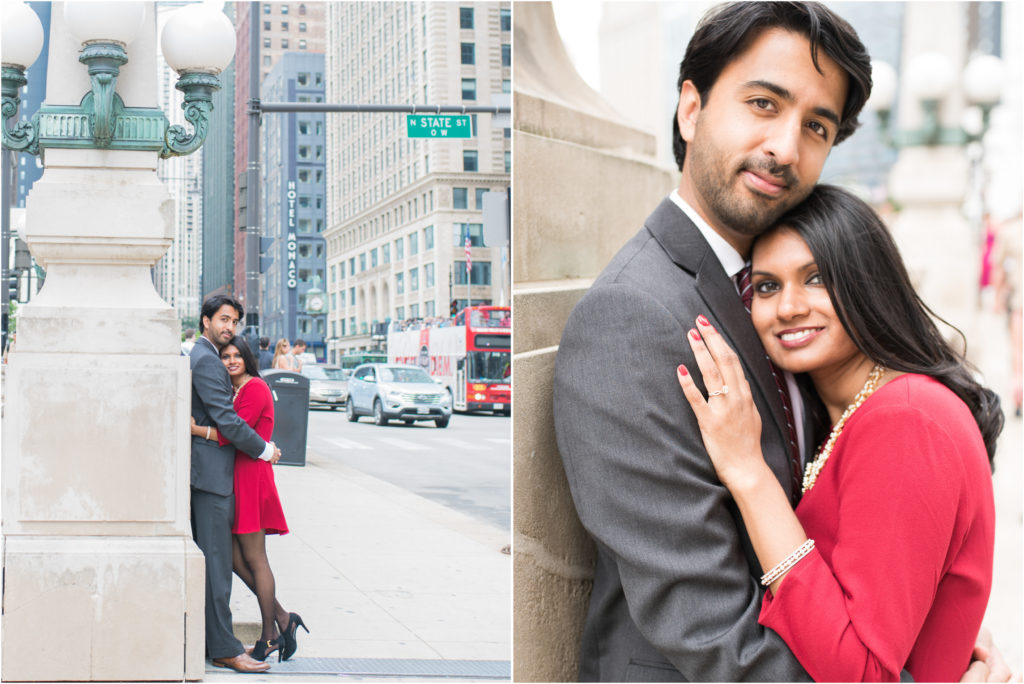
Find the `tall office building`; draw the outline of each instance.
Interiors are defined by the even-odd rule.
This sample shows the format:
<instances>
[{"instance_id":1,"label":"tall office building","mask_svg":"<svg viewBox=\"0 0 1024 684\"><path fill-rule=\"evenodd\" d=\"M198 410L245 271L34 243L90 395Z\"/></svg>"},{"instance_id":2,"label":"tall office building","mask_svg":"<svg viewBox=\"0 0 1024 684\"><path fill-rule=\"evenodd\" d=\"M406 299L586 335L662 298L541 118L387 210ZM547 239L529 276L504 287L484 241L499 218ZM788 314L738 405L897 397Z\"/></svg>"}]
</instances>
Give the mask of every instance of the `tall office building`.
<instances>
[{"instance_id":1,"label":"tall office building","mask_svg":"<svg viewBox=\"0 0 1024 684\"><path fill-rule=\"evenodd\" d=\"M201 179L202 147L195 154L160 159L157 170L158 176L166 185L174 201L174 238L170 248L153 268L154 283L158 292L176 311L180 318L197 318L201 303L199 291L202 253L201 226L203 197ZM192 125L186 122L182 108L183 93L174 87L179 77L167 64L159 50L157 56L159 104L172 125L181 125L190 130ZM157 4L158 31L162 31L163 25L184 3L165 3Z\"/></svg>"},{"instance_id":2,"label":"tall office building","mask_svg":"<svg viewBox=\"0 0 1024 684\"><path fill-rule=\"evenodd\" d=\"M261 127L261 210L263 235L275 241L264 254L274 259L261 277L261 334L273 340L302 338L318 359L324 358L324 316L307 313L306 292L315 287L322 290L325 278L325 244L322 236L325 220L325 146L324 113L272 113L264 115ZM263 82L260 95L267 101L322 102L324 93L324 54L290 52L282 55Z\"/></svg>"},{"instance_id":3,"label":"tall office building","mask_svg":"<svg viewBox=\"0 0 1024 684\"><path fill-rule=\"evenodd\" d=\"M248 156L248 104L252 96L250 87L251 59L251 22L255 20L259 25L259 58L260 80L268 76L280 57L289 52L323 53L324 49L324 15L327 2L236 2L236 28L234 126L235 135L234 158L234 175L236 182L234 234L234 292L248 311L256 311L260 307L246 301L246 267L245 234L240 228L245 224L244 199L238 196L242 186L238 181L246 171Z\"/></svg>"},{"instance_id":4,"label":"tall office building","mask_svg":"<svg viewBox=\"0 0 1024 684\"><path fill-rule=\"evenodd\" d=\"M473 115L473 137L466 139L408 139L405 114L333 114L327 117L327 226L328 360L335 361L345 352L378 347L382 325L390 320L448 317L450 303L497 303L502 293L502 245L483 245L482 199L487 191L506 192L510 181L511 153L510 128L495 126L490 114ZM490 105L509 102L511 79L511 10L509 2L367 2L327 4L326 100L335 103ZM467 248L471 265L467 281Z\"/></svg>"}]
</instances>

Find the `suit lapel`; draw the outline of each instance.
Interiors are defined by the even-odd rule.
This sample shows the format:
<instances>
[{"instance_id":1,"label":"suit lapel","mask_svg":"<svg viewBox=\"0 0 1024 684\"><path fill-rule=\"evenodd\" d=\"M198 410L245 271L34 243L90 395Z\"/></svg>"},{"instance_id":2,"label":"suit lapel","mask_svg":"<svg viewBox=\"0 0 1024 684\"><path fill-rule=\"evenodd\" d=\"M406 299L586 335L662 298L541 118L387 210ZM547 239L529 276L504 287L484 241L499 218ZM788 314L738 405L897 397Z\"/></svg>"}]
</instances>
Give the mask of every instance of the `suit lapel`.
<instances>
[{"instance_id":1,"label":"suit lapel","mask_svg":"<svg viewBox=\"0 0 1024 684\"><path fill-rule=\"evenodd\" d=\"M784 412L778 394L778 390L763 348L733 281L725 272L720 262L696 226L671 200L666 198L647 221L647 228L676 264L694 276L696 290L707 306L705 313L741 359L745 375L755 396L760 395L761 405L769 407L772 421L783 445L789 444ZM785 462L770 464L789 495L791 487L789 459L786 446L783 453Z\"/></svg>"}]
</instances>

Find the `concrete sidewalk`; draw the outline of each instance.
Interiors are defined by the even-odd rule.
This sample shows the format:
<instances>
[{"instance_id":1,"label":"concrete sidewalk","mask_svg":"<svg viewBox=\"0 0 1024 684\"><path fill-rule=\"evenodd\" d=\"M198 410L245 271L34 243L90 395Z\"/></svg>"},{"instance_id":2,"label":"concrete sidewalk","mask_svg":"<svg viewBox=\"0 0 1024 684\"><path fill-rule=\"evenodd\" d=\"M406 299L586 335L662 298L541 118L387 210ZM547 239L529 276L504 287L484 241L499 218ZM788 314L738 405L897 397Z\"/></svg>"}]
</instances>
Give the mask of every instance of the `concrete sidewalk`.
<instances>
[{"instance_id":1,"label":"concrete sidewalk","mask_svg":"<svg viewBox=\"0 0 1024 684\"><path fill-rule=\"evenodd\" d=\"M299 630L298 651L290 661L280 664L271 656L272 669L264 675L244 675L208 665L204 681L258 681L287 675L329 675L491 679L511 676L511 556L501 551L510 541L511 534L338 463L309 449L305 466L277 466L275 476L291 533L283 536L267 536L267 548L276 581L278 599L286 610L301 614L311 633ZM259 635L260 616L255 597L236 577L231 602L236 635L249 647Z\"/></svg>"}]
</instances>

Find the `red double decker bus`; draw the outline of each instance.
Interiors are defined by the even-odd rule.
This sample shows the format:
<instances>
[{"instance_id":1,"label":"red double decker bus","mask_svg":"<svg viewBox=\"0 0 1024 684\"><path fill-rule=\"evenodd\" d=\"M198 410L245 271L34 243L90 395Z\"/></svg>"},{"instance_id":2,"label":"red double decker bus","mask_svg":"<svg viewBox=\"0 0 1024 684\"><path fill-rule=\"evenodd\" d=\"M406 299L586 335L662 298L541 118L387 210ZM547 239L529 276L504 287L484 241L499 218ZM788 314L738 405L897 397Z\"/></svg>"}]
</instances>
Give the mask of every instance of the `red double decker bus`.
<instances>
[{"instance_id":1,"label":"red double decker bus","mask_svg":"<svg viewBox=\"0 0 1024 684\"><path fill-rule=\"evenodd\" d=\"M511 311L509 307L475 306L465 308L449 321L429 325L392 323L387 334L388 362L419 365L446 387L451 394L455 411L487 411L511 415Z\"/></svg>"}]
</instances>

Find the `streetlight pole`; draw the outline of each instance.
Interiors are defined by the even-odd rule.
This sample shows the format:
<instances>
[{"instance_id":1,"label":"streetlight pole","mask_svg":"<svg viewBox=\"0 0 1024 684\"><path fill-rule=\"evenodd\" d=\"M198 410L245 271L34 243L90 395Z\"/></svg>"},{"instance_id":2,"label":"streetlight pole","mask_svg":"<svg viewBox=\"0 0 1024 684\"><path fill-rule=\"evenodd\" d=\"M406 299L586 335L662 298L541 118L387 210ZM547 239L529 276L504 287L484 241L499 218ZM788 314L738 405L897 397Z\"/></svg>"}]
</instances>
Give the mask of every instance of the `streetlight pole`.
<instances>
[{"instance_id":1,"label":"streetlight pole","mask_svg":"<svg viewBox=\"0 0 1024 684\"><path fill-rule=\"evenodd\" d=\"M260 158L259 150L260 102L260 33L259 16L256 11L259 3L250 3L250 38L249 89L247 141L246 191L247 195L244 244L245 248L245 288L246 330L254 339L260 336L260 315L261 309L259 271L260 257L260 239L259 180Z\"/></svg>"}]
</instances>

